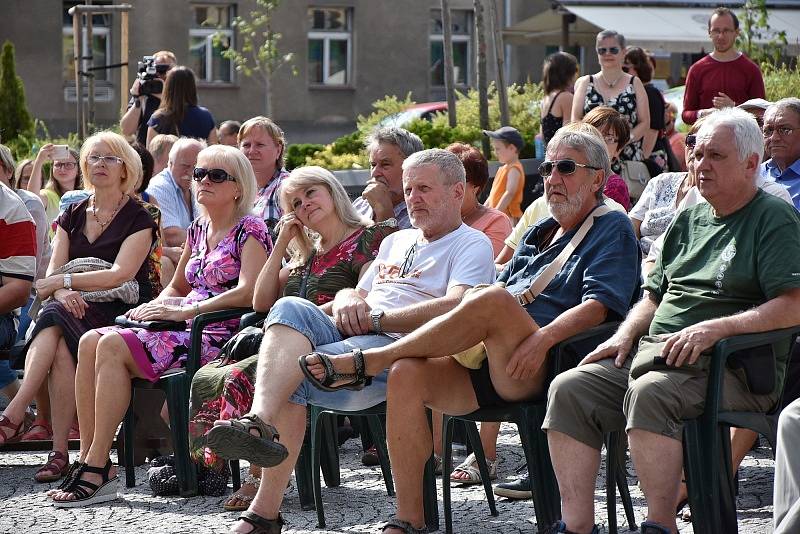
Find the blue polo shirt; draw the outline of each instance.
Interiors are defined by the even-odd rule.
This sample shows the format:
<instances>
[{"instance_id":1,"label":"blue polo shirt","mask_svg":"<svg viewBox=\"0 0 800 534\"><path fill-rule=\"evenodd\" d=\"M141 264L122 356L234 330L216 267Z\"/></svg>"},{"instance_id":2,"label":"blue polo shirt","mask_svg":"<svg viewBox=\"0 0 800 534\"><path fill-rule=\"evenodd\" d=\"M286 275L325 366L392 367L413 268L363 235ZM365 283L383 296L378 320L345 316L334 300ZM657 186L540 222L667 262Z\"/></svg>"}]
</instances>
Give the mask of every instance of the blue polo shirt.
<instances>
[{"instance_id":1,"label":"blue polo shirt","mask_svg":"<svg viewBox=\"0 0 800 534\"><path fill-rule=\"evenodd\" d=\"M640 249L631 224L626 215L615 210L597 219L590 230L560 271L542 292L526 309L539 326L545 326L561 314L590 298L600 302L609 310L607 321L621 320L639 297L641 280ZM504 282L511 293L519 294L528 289L533 281L558 255L569 242L580 225L563 235L548 246L543 246L543 242L559 225L551 216L535 224L525 233L507 266L499 275L498 282Z\"/></svg>"},{"instance_id":2,"label":"blue polo shirt","mask_svg":"<svg viewBox=\"0 0 800 534\"><path fill-rule=\"evenodd\" d=\"M796 209L800 210L800 158L781 172L776 164L771 159L761 164L761 175L772 178L787 188Z\"/></svg>"}]
</instances>

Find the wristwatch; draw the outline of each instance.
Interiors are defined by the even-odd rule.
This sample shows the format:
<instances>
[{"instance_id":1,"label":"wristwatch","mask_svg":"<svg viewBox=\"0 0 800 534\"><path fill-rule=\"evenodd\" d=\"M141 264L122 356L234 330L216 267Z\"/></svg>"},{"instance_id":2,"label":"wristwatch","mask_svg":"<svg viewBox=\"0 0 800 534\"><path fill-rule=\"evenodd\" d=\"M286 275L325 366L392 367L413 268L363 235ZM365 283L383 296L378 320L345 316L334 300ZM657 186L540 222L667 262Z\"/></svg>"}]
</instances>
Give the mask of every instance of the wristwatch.
<instances>
[{"instance_id":1,"label":"wristwatch","mask_svg":"<svg viewBox=\"0 0 800 534\"><path fill-rule=\"evenodd\" d=\"M370 316L372 328L373 331L377 333L382 333L383 331L381 327L381 319L385 314L385 310L381 308L373 308L370 312Z\"/></svg>"},{"instance_id":2,"label":"wristwatch","mask_svg":"<svg viewBox=\"0 0 800 534\"><path fill-rule=\"evenodd\" d=\"M398 220L394 217L381 221L381 225L382 224L391 228L398 228L399 226Z\"/></svg>"},{"instance_id":3,"label":"wristwatch","mask_svg":"<svg viewBox=\"0 0 800 534\"><path fill-rule=\"evenodd\" d=\"M72 275L71 273L67 273L63 275L63 288L70 290L72 290Z\"/></svg>"}]
</instances>

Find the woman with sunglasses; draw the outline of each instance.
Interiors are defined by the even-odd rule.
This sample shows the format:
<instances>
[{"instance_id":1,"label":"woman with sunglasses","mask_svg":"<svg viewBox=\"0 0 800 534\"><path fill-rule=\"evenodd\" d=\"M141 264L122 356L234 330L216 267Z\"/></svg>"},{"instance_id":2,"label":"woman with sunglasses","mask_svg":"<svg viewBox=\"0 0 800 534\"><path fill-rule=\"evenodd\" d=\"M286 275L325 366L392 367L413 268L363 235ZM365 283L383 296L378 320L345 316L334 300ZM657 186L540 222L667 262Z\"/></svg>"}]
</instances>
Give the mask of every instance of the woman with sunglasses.
<instances>
[{"instance_id":1,"label":"woman with sunglasses","mask_svg":"<svg viewBox=\"0 0 800 534\"><path fill-rule=\"evenodd\" d=\"M650 119L648 98L642 83L636 76L627 74L623 70L623 60L625 53L625 37L613 30L605 30L598 33L596 41L596 50L601 69L597 74L580 77L576 82L572 110L572 121L580 121L584 115L596 107L607 106L612 107L625 117L631 126L630 142L626 145L620 156L621 161L643 161L642 139L650 124ZM622 167L618 164L611 167L619 174Z\"/></svg>"},{"instance_id":2,"label":"woman with sunglasses","mask_svg":"<svg viewBox=\"0 0 800 534\"><path fill-rule=\"evenodd\" d=\"M112 324L116 316L133 306L111 296L109 301L96 301L85 293L114 289L131 280L137 282L139 303L152 299L148 277L147 255L156 237L156 225L146 210L129 196L141 169L139 157L122 136L112 132L102 132L87 139L81 150L80 163L88 189L92 194L89 198L71 206L56 220L57 227L47 276L34 283L38 297L46 301L39 313L28 344L25 360L25 378L18 395L8 406L0 419L0 445L19 435L25 410L47 381L51 399L50 408L53 447L46 464L37 471L35 479L40 482L52 482L63 476L68 468L68 437L76 415L75 396L75 372L80 337L87 331ZM76 258L95 258L106 261L112 267L89 272L52 274L58 269Z\"/></svg>"},{"instance_id":3,"label":"woman with sunglasses","mask_svg":"<svg viewBox=\"0 0 800 534\"><path fill-rule=\"evenodd\" d=\"M42 146L34 159L29 179L27 183L27 190L38 194L42 201L48 218L48 222L51 226L51 238L55 236L56 228L54 223L59 214L59 205L61 197L68 191L81 189L81 169L79 165L79 153L69 147L66 157L61 154L58 146L49 143ZM43 188L43 167L48 161L52 162L51 174Z\"/></svg>"},{"instance_id":4,"label":"woman with sunglasses","mask_svg":"<svg viewBox=\"0 0 800 534\"><path fill-rule=\"evenodd\" d=\"M213 146L200 151L193 175L193 186L202 214L189 227L185 246L173 279L158 297L126 313L133 321L175 321L186 324L186 328L173 331L152 331L139 328L107 327L87 332L80 340L75 386L79 423L82 429L80 453L72 471L60 489L50 495L55 507L78 507L117 499L117 476L109 458L109 452L118 426L130 402L132 377L156 381L166 370L184 365L190 344L190 321L200 313L228 308L251 306L257 274L272 247L263 221L249 214L255 194L255 180L250 164L238 150L225 146ZM238 328L239 319L214 324L202 333L201 363L205 363L216 357L222 346Z\"/></svg>"},{"instance_id":5,"label":"woman with sunglasses","mask_svg":"<svg viewBox=\"0 0 800 534\"><path fill-rule=\"evenodd\" d=\"M329 306L338 290L354 287L373 260L384 237L397 230L397 224L392 219L376 224L358 214L353 207L342 185L329 171L317 166L295 168L282 183L279 194L283 211L273 252L258 277L253 305L256 311L267 312L278 298L288 296L304 298L320 306ZM225 462L206 447L206 435L216 420L236 419L249 412L253 399L260 340L259 335L247 342L253 352L226 354L225 358L209 363L196 373L192 383L192 396L189 431L191 453L195 461L217 471L225 472ZM246 511L260 483L261 468L252 465L240 490L227 499L223 506L228 511ZM282 267L282 260L289 257L288 263Z\"/></svg>"}]
</instances>

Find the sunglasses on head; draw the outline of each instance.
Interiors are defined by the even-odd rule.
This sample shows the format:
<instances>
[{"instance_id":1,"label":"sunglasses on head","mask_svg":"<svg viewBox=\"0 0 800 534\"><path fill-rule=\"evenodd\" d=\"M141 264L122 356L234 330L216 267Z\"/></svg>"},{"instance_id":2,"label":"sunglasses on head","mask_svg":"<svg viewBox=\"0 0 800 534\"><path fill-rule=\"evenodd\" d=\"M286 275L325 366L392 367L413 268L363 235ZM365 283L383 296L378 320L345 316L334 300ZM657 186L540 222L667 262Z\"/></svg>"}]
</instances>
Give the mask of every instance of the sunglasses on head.
<instances>
[{"instance_id":1,"label":"sunglasses on head","mask_svg":"<svg viewBox=\"0 0 800 534\"><path fill-rule=\"evenodd\" d=\"M193 180L200 182L207 176L211 182L218 183L222 183L226 181L234 181L237 179L221 169L207 169L199 167L196 167L193 172Z\"/></svg>"},{"instance_id":2,"label":"sunglasses on head","mask_svg":"<svg viewBox=\"0 0 800 534\"><path fill-rule=\"evenodd\" d=\"M691 135L687 135L685 141L685 145L690 148L694 148L696 144L696 134L689 134Z\"/></svg>"},{"instance_id":3,"label":"sunglasses on head","mask_svg":"<svg viewBox=\"0 0 800 534\"><path fill-rule=\"evenodd\" d=\"M554 167L562 175L570 175L577 171L577 167L586 168L594 170L600 170L599 167L578 163L570 159L561 159L563 160L545 161L539 166L539 174L543 177L549 177L552 173Z\"/></svg>"},{"instance_id":4,"label":"sunglasses on head","mask_svg":"<svg viewBox=\"0 0 800 534\"><path fill-rule=\"evenodd\" d=\"M610 48L602 47L597 47L596 50L597 54L600 55L610 54L615 55L619 53L621 49L618 47L608 47Z\"/></svg>"}]
</instances>

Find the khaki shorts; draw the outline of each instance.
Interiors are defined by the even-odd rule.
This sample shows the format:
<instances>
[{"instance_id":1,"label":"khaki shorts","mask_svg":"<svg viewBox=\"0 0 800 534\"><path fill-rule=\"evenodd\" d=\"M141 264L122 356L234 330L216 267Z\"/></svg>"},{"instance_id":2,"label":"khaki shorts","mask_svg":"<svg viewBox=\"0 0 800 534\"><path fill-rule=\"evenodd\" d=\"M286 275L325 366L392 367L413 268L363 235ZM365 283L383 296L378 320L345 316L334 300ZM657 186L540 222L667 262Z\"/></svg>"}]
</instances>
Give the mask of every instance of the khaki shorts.
<instances>
[{"instance_id":1,"label":"khaki shorts","mask_svg":"<svg viewBox=\"0 0 800 534\"><path fill-rule=\"evenodd\" d=\"M611 358L566 371L556 377L549 387L546 417L542 428L563 433L598 450L602 447L604 433L635 428L682 440L683 420L699 416L703 410L707 386L707 373L687 372L680 369L648 372L635 380L630 380L629 373L632 358L628 357L622 368L616 368ZM778 395L750 395L744 382L730 370L725 371L721 409L730 410L766 412L776 403Z\"/></svg>"}]
</instances>

